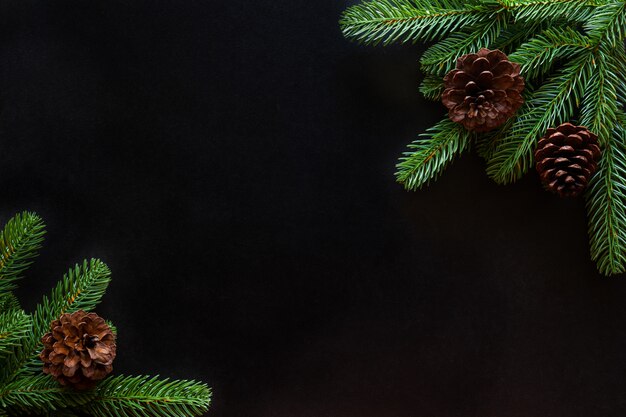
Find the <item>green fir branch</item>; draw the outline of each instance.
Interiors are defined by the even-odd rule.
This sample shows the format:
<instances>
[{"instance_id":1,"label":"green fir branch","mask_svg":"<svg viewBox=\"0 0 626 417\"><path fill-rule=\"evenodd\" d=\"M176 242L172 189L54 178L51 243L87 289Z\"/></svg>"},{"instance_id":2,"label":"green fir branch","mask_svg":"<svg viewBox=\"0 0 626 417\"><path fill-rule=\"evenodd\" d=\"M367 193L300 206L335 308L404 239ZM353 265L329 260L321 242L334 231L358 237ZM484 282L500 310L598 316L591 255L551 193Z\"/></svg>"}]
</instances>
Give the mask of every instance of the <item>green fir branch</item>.
<instances>
[{"instance_id":1,"label":"green fir branch","mask_svg":"<svg viewBox=\"0 0 626 417\"><path fill-rule=\"evenodd\" d=\"M2 313L13 310L17 310L21 309L19 301L15 295L11 293L5 293L0 295L0 313Z\"/></svg>"},{"instance_id":2,"label":"green fir branch","mask_svg":"<svg viewBox=\"0 0 626 417\"><path fill-rule=\"evenodd\" d=\"M444 86L443 79L440 77L427 74L422 81L419 89L425 98L435 101L439 101L444 90Z\"/></svg>"},{"instance_id":3,"label":"green fir branch","mask_svg":"<svg viewBox=\"0 0 626 417\"><path fill-rule=\"evenodd\" d=\"M474 1L448 0L372 0L350 7L344 12L340 21L340 25L345 37L366 44L389 44L395 42L413 42L419 40L435 40L464 27L473 26L491 18L494 11L493 7L482 5Z\"/></svg>"},{"instance_id":4,"label":"green fir branch","mask_svg":"<svg viewBox=\"0 0 626 417\"><path fill-rule=\"evenodd\" d=\"M614 48L622 44L626 35L626 2L622 1L613 1L596 8L584 26L590 38L598 45L601 43Z\"/></svg>"},{"instance_id":5,"label":"green fir branch","mask_svg":"<svg viewBox=\"0 0 626 417\"><path fill-rule=\"evenodd\" d=\"M493 42L493 47L499 49L508 54L515 50L528 39L529 35L533 33L538 33L546 29L549 25L543 22L525 22L521 23L509 23L502 31L498 38Z\"/></svg>"},{"instance_id":6,"label":"green fir branch","mask_svg":"<svg viewBox=\"0 0 626 417\"><path fill-rule=\"evenodd\" d=\"M465 29L459 32L454 33L427 49L420 61L422 69L425 73L442 77L451 70L455 68L458 57L466 54L473 53L484 47L489 48L500 35L505 25L504 21L500 15L496 15L495 17L472 28Z\"/></svg>"},{"instance_id":7,"label":"green fir branch","mask_svg":"<svg viewBox=\"0 0 626 417\"><path fill-rule=\"evenodd\" d=\"M0 294L13 290L15 287L15 281L21 278L23 272L29 267L33 260L37 255L43 241L43 237L45 233L45 227L42 221L35 213L24 212L15 216L9 220L4 228L0 233Z\"/></svg>"},{"instance_id":8,"label":"green fir branch","mask_svg":"<svg viewBox=\"0 0 626 417\"><path fill-rule=\"evenodd\" d=\"M590 76L593 59L593 53L585 53L573 60L547 82L532 94L530 98L523 107L508 135L501 140L492 157L488 162L487 174L498 183L503 184L514 182L527 172L533 163L532 153L539 138L544 134L547 129L570 119L574 114L576 108L579 104Z\"/></svg>"},{"instance_id":9,"label":"green fir branch","mask_svg":"<svg viewBox=\"0 0 626 417\"><path fill-rule=\"evenodd\" d=\"M507 13L509 22L549 23L561 20L578 22L588 18L597 2L586 0L570 0L516 1L508 0L486 1L424 0L371 0L348 8L342 15L340 25L345 37L366 44L387 44L398 42L432 41L468 27L472 27L497 18L500 13Z\"/></svg>"},{"instance_id":10,"label":"green fir branch","mask_svg":"<svg viewBox=\"0 0 626 417\"><path fill-rule=\"evenodd\" d=\"M44 296L43 300L37 307L34 316L34 335L39 338L49 331L49 326L52 321L59 318L63 313L70 313L80 310L91 311L96 307L105 293L111 278L110 270L105 263L97 259L91 259L89 262L84 260L83 265L77 265L68 271L54 289L49 297Z\"/></svg>"},{"instance_id":11,"label":"green fir branch","mask_svg":"<svg viewBox=\"0 0 626 417\"><path fill-rule=\"evenodd\" d=\"M454 158L470 146L471 133L464 129L461 125L457 124L446 118L420 136L421 138L409 145L410 151L405 152L398 165L397 181L409 190L415 190L437 178Z\"/></svg>"},{"instance_id":12,"label":"green fir branch","mask_svg":"<svg viewBox=\"0 0 626 417\"><path fill-rule=\"evenodd\" d=\"M590 50L594 48L589 38L570 27L557 27L547 29L520 46L515 52L508 56L512 62L520 63L522 70L521 74L528 80L533 80L548 73L558 61L573 58L583 50Z\"/></svg>"},{"instance_id":13,"label":"green fir branch","mask_svg":"<svg viewBox=\"0 0 626 417\"><path fill-rule=\"evenodd\" d=\"M488 161L492 158L502 140L506 137L514 123L515 119L511 118L503 125L497 129L477 136L476 145L476 151L479 156Z\"/></svg>"},{"instance_id":14,"label":"green fir branch","mask_svg":"<svg viewBox=\"0 0 626 417\"><path fill-rule=\"evenodd\" d=\"M620 79L619 70L617 63L608 53L610 51L602 51L596 54L593 63L593 69L587 85L585 89L586 93L581 106L581 124L585 126L598 135L599 142L603 148L610 146L610 143L618 116L618 95L617 86L622 83Z\"/></svg>"},{"instance_id":15,"label":"green fir branch","mask_svg":"<svg viewBox=\"0 0 626 417\"><path fill-rule=\"evenodd\" d=\"M118 376L112 378L108 378L98 385L95 397L86 407L85 411L95 417L184 417L199 416L207 411L210 403L211 392L206 384L193 381L160 379L156 377L134 376L135 377Z\"/></svg>"},{"instance_id":16,"label":"green fir branch","mask_svg":"<svg viewBox=\"0 0 626 417\"><path fill-rule=\"evenodd\" d=\"M586 0L497 0L506 10L511 12L512 17L515 22L553 22L557 20L578 21L583 21L590 16L598 2Z\"/></svg>"},{"instance_id":17,"label":"green fir branch","mask_svg":"<svg viewBox=\"0 0 626 417\"><path fill-rule=\"evenodd\" d=\"M45 375L32 376L24 377L0 387L0 407L7 409L17 414L32 413L44 413L69 407L81 406L92 400L94 393L89 391L78 391L61 387L58 382L49 376Z\"/></svg>"},{"instance_id":18,"label":"green fir branch","mask_svg":"<svg viewBox=\"0 0 626 417\"><path fill-rule=\"evenodd\" d=\"M598 271L606 275L612 275L626 272L626 117L621 113L614 128L612 138L604 148L598 171L592 179L586 197L589 225L590 249L592 259L597 262Z\"/></svg>"},{"instance_id":19,"label":"green fir branch","mask_svg":"<svg viewBox=\"0 0 626 417\"><path fill-rule=\"evenodd\" d=\"M0 361L4 360L9 355L14 355L14 348L21 346L23 338L27 337L31 329L31 317L20 310L9 310L0 314Z\"/></svg>"}]
</instances>

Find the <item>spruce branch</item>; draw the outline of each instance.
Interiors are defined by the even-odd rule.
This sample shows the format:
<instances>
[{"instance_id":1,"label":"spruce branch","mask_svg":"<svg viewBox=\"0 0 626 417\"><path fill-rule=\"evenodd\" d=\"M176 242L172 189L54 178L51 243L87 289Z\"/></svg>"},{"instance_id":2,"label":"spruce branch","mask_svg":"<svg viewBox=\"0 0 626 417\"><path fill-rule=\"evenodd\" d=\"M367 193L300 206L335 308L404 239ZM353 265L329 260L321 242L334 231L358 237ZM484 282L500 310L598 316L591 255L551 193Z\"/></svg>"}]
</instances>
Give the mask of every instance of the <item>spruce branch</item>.
<instances>
[{"instance_id":1,"label":"spruce branch","mask_svg":"<svg viewBox=\"0 0 626 417\"><path fill-rule=\"evenodd\" d=\"M626 272L626 129L626 116L620 112L618 121L615 125L612 138L604 149L598 172L593 177L586 196L592 259L597 262L598 270L605 275L611 275Z\"/></svg>"},{"instance_id":2,"label":"spruce branch","mask_svg":"<svg viewBox=\"0 0 626 417\"><path fill-rule=\"evenodd\" d=\"M397 179L407 190L415 190L437 178L452 160L469 146L471 134L461 126L446 118L420 136L421 138L409 145L410 151L405 152L398 165Z\"/></svg>"},{"instance_id":3,"label":"spruce branch","mask_svg":"<svg viewBox=\"0 0 626 417\"><path fill-rule=\"evenodd\" d=\"M459 32L452 34L429 48L423 55L420 62L422 70L426 73L437 76L440 80L446 73L455 68L457 60L459 56L475 52L482 47L490 47L500 35L505 25L501 15L497 15L495 18L479 24L472 28L465 29Z\"/></svg>"},{"instance_id":4,"label":"spruce branch","mask_svg":"<svg viewBox=\"0 0 626 417\"><path fill-rule=\"evenodd\" d=\"M594 48L594 46L589 38L581 34L571 27L557 27L547 29L520 46L516 51L509 56L510 60L520 64L522 68L522 75L528 80L533 80L548 73L558 61L572 58L585 49L590 50Z\"/></svg>"},{"instance_id":5,"label":"spruce branch","mask_svg":"<svg viewBox=\"0 0 626 417\"><path fill-rule=\"evenodd\" d=\"M539 21L546 22L553 22L557 20L578 21L584 21L593 11L598 2L586 0L497 0L505 9L511 12L512 19L516 22L535 22Z\"/></svg>"},{"instance_id":6,"label":"spruce branch","mask_svg":"<svg viewBox=\"0 0 626 417\"><path fill-rule=\"evenodd\" d=\"M502 31L498 39L494 42L493 47L508 53L514 51L523 43L527 41L530 34L531 34L540 32L551 26L544 22L523 22L519 23L509 23Z\"/></svg>"},{"instance_id":7,"label":"spruce branch","mask_svg":"<svg viewBox=\"0 0 626 417\"><path fill-rule=\"evenodd\" d=\"M160 380L156 377L134 376L136 377L118 376L104 381L97 387L95 397L86 407L86 412L95 417L187 417L200 415L207 411L211 395L210 389L204 384L193 381L164 379Z\"/></svg>"},{"instance_id":8,"label":"spruce branch","mask_svg":"<svg viewBox=\"0 0 626 417\"><path fill-rule=\"evenodd\" d=\"M571 118L584 93L584 89L590 76L593 60L593 53L584 53L573 60L547 82L531 95L518 116L508 135L502 139L488 163L487 174L498 183L505 184L518 180L533 164L532 152L537 141L545 132L549 128L557 125Z\"/></svg>"},{"instance_id":9,"label":"spruce branch","mask_svg":"<svg viewBox=\"0 0 626 417\"><path fill-rule=\"evenodd\" d=\"M339 22L345 37L367 44L389 44L395 42L407 42L421 40L435 40L463 27L472 26L489 19L496 9L474 1L450 0L373 0L347 8Z\"/></svg>"},{"instance_id":10,"label":"spruce branch","mask_svg":"<svg viewBox=\"0 0 626 417\"><path fill-rule=\"evenodd\" d=\"M493 131L480 135L476 139L476 151L479 156L486 160L490 160L495 152L500 143L510 130L514 122L514 119L509 119L503 126Z\"/></svg>"},{"instance_id":11,"label":"spruce branch","mask_svg":"<svg viewBox=\"0 0 626 417\"><path fill-rule=\"evenodd\" d=\"M593 12L590 17L585 23L584 27L587 32L596 45L604 44L614 48L621 45L626 37L626 2L622 1L613 1L597 7Z\"/></svg>"},{"instance_id":12,"label":"spruce branch","mask_svg":"<svg viewBox=\"0 0 626 417\"><path fill-rule=\"evenodd\" d=\"M15 216L9 220L4 228L0 233L0 295L5 293L15 288L15 281L19 279L24 271L30 265L32 261L37 255L43 241L44 229L44 225L41 219L36 215L32 213L25 212Z\"/></svg>"},{"instance_id":13,"label":"spruce branch","mask_svg":"<svg viewBox=\"0 0 626 417\"><path fill-rule=\"evenodd\" d=\"M19 300L11 293L5 293L0 295L0 313L2 313L13 310L20 310L20 305Z\"/></svg>"},{"instance_id":14,"label":"spruce branch","mask_svg":"<svg viewBox=\"0 0 626 417\"><path fill-rule=\"evenodd\" d=\"M13 354L15 348L21 346L23 337L26 337L31 329L31 317L20 310L9 310L0 314L0 362L8 356Z\"/></svg>"},{"instance_id":15,"label":"spruce branch","mask_svg":"<svg viewBox=\"0 0 626 417\"><path fill-rule=\"evenodd\" d=\"M82 265L76 265L65 274L62 279L52 291L49 297L44 296L42 301L37 307L34 316L34 333L37 338L41 338L48 330L49 323L63 314L81 310L89 311L95 308L106 291L111 278L110 270L105 263L97 259L92 259L88 261L84 261Z\"/></svg>"},{"instance_id":16,"label":"spruce branch","mask_svg":"<svg viewBox=\"0 0 626 417\"><path fill-rule=\"evenodd\" d=\"M59 410L68 407L74 407L84 405L93 399L95 393L88 391L77 391L65 388L60 386L57 381L46 375L38 375L24 377L0 387L0 406L17 414L30 413L44 413L55 410Z\"/></svg>"},{"instance_id":17,"label":"spruce branch","mask_svg":"<svg viewBox=\"0 0 626 417\"><path fill-rule=\"evenodd\" d=\"M436 101L440 100L445 87L442 79L443 78L427 74L422 81L419 89L426 99Z\"/></svg>"},{"instance_id":18,"label":"spruce branch","mask_svg":"<svg viewBox=\"0 0 626 417\"><path fill-rule=\"evenodd\" d=\"M581 106L581 124L586 126L592 131L598 135L599 142L605 148L609 146L617 120L619 107L618 102L618 93L617 86L622 83L619 77L619 71L618 64L610 54L604 49L595 55L591 76L585 89L586 93Z\"/></svg>"}]
</instances>

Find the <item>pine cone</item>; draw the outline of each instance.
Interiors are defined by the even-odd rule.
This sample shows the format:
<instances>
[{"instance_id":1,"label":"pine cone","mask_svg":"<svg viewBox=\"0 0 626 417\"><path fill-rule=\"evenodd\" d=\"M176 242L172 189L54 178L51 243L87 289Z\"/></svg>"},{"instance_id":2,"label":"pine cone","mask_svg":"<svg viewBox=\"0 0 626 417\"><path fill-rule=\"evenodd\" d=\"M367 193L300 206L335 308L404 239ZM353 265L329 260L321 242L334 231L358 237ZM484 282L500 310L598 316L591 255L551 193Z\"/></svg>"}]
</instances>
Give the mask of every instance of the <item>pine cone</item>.
<instances>
[{"instance_id":1,"label":"pine cone","mask_svg":"<svg viewBox=\"0 0 626 417\"><path fill-rule=\"evenodd\" d=\"M601 153L598 143L597 136L581 126L575 126L569 123L565 123L554 129L548 129L547 134L539 141L535 154L536 168L546 189L555 193L562 197L571 197L578 196L586 188L591 176L595 173Z\"/></svg>"},{"instance_id":2,"label":"pine cone","mask_svg":"<svg viewBox=\"0 0 626 417\"><path fill-rule=\"evenodd\" d=\"M104 320L95 313L87 313L81 310L70 314L63 314L59 319L52 322L50 327L52 331L43 336L42 340L44 348L39 357L44 363L43 370L44 374L50 374L62 384L78 389L87 389L92 387L112 371L112 363L116 355L115 336Z\"/></svg>"},{"instance_id":3,"label":"pine cone","mask_svg":"<svg viewBox=\"0 0 626 417\"><path fill-rule=\"evenodd\" d=\"M448 73L444 78L445 88L442 97L442 102L449 110L449 116L452 121L462 124L466 129L476 132L486 132L494 129L506 122L520 107L524 101L521 95L525 86L524 78L520 76L520 65L509 61L507 56L502 51L482 48L477 54L469 54L461 56L457 61L457 68Z\"/></svg>"}]
</instances>

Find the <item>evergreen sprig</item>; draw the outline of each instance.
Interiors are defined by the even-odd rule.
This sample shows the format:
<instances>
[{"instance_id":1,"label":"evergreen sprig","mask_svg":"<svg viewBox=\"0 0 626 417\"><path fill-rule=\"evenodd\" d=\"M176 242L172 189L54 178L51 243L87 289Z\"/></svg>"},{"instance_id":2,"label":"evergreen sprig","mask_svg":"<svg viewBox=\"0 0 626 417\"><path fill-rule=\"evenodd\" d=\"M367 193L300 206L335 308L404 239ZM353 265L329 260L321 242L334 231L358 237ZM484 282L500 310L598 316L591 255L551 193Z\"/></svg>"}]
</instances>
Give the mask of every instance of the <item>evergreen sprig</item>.
<instances>
[{"instance_id":1,"label":"evergreen sprig","mask_svg":"<svg viewBox=\"0 0 626 417\"><path fill-rule=\"evenodd\" d=\"M39 414L61 409L68 408L79 407L91 401L94 396L93 391L76 391L62 387L53 379L45 375L36 375L32 376L26 376L4 385L0 390L0 406L12 413L18 414L31 413L35 413Z\"/></svg>"},{"instance_id":2,"label":"evergreen sprig","mask_svg":"<svg viewBox=\"0 0 626 417\"><path fill-rule=\"evenodd\" d=\"M366 44L381 44L436 41L426 49L420 61L425 76L420 89L426 98L439 101L444 88L442 77L454 68L458 57L482 48L499 49L508 54L510 60L520 64L527 83L525 95L526 102L514 118L495 131L473 136L454 123L444 120L436 125L411 144L398 163L397 180L410 190L415 190L437 178L455 157L470 148L470 143L475 140L478 153L487 160L487 174L497 182L504 184L518 181L534 164L533 154L537 142L549 128L569 120L586 126L598 136L604 155L586 193L591 255L601 273L611 275L626 272L626 126L623 109L626 98L626 52L623 45L626 35L626 0L367 0L346 9L340 21L344 35L349 39Z\"/></svg>"},{"instance_id":3,"label":"evergreen sprig","mask_svg":"<svg viewBox=\"0 0 626 417\"><path fill-rule=\"evenodd\" d=\"M0 314L10 310L16 310L20 308L19 300L11 293L0 294Z\"/></svg>"},{"instance_id":4,"label":"evergreen sprig","mask_svg":"<svg viewBox=\"0 0 626 417\"><path fill-rule=\"evenodd\" d=\"M430 129L424 134L420 135L421 139L412 143L409 147L410 151L405 153L398 165L398 179L405 184L407 189L416 190L436 178L455 157L464 151L469 144L470 132L446 118Z\"/></svg>"},{"instance_id":5,"label":"evergreen sprig","mask_svg":"<svg viewBox=\"0 0 626 417\"><path fill-rule=\"evenodd\" d=\"M533 164L533 152L535 143L550 127L558 125L572 118L575 112L576 106L580 101L584 91L584 79L589 76L593 55L585 54L572 61L560 71L552 77L536 91L532 93L519 113L517 119L504 138L502 138L487 165L487 174L498 183L505 184L517 181Z\"/></svg>"},{"instance_id":6,"label":"evergreen sprig","mask_svg":"<svg viewBox=\"0 0 626 417\"><path fill-rule=\"evenodd\" d=\"M49 295L36 308L34 314L29 314L20 309L18 300L10 291L35 256L43 240L44 224L36 214L24 212L11 219L0 233L0 281L5 280L0 292L0 417L15 416L29 414L63 417L73 417L86 414L99 417L188 417L200 415L207 411L210 403L211 392L207 385L197 381L163 379L141 376L135 377L121 376L106 378L92 390L78 391L64 387L51 377L42 373L42 364L37 355L42 350L41 337L48 331L50 323L64 313L69 313L79 310L93 310L104 294L110 281L110 270L101 260L93 259L71 268Z\"/></svg>"},{"instance_id":7,"label":"evergreen sprig","mask_svg":"<svg viewBox=\"0 0 626 417\"><path fill-rule=\"evenodd\" d=\"M166 379L161 380L156 377L137 376L133 377L117 376L106 380L97 387L94 398L89 402L87 409L90 414L96 417L144 417L144 409L150 409L151 416L164 417L183 417L201 414L207 410L206 406L210 399L210 392L204 384L193 381L173 381Z\"/></svg>"},{"instance_id":8,"label":"evergreen sprig","mask_svg":"<svg viewBox=\"0 0 626 417\"><path fill-rule=\"evenodd\" d=\"M623 181L626 176L626 117L621 113L612 130L612 135L607 145L604 149L605 155L600 162L598 174L593 177L586 197L589 220L589 231L591 246L592 259L597 262L601 271L609 271L613 273L621 273L626 272L626 236L623 232L626 228L626 214L624 210L626 206L626 187Z\"/></svg>"},{"instance_id":9,"label":"evergreen sprig","mask_svg":"<svg viewBox=\"0 0 626 417\"><path fill-rule=\"evenodd\" d=\"M440 41L425 51L420 61L422 70L428 74L438 76L439 80L448 72L454 68L458 57L472 52L478 50L481 46L492 45L500 35L503 28L502 19L496 18L479 24L452 34L446 38Z\"/></svg>"},{"instance_id":10,"label":"evergreen sprig","mask_svg":"<svg viewBox=\"0 0 626 417\"><path fill-rule=\"evenodd\" d=\"M17 215L8 222L2 232L0 232L0 295L12 290L15 288L15 282L28 267L40 248L43 241L44 229L42 220L35 214L25 212Z\"/></svg>"}]
</instances>

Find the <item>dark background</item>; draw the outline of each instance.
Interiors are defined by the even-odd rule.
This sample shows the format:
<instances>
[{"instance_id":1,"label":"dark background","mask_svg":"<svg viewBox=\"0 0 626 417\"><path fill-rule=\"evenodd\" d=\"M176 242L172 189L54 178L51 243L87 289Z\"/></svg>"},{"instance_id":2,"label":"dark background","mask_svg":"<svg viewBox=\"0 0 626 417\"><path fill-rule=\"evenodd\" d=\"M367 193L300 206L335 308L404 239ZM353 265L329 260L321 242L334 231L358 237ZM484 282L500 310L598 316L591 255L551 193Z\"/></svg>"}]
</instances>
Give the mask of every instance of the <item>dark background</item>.
<instances>
[{"instance_id":1,"label":"dark background","mask_svg":"<svg viewBox=\"0 0 626 417\"><path fill-rule=\"evenodd\" d=\"M583 200L560 200L542 191L533 173L516 185L500 188L485 176L483 162L473 154L464 155L432 187L417 193L406 193L393 181L394 163L406 144L444 115L443 108L419 98L418 47L363 48L343 40L336 22L347 1L75 0L1 0L0 5L0 221L25 208L42 214L48 225L47 245L18 292L29 310L76 261L99 256L111 266L115 278L98 312L118 325L120 336L116 372L202 379L215 389L211 417L272 417L623 416L626 411L626 307L625 280L599 276L589 258Z\"/></svg>"}]
</instances>

